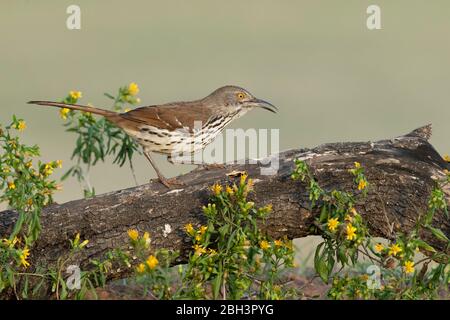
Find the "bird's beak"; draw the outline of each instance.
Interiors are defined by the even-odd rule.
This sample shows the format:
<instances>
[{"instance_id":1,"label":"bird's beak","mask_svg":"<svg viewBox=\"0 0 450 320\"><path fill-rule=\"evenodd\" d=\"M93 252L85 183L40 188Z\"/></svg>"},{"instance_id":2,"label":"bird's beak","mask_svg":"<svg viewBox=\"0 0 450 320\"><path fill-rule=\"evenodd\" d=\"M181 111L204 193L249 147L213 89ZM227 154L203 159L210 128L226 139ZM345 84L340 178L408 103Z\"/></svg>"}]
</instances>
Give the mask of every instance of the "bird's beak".
<instances>
[{"instance_id":1,"label":"bird's beak","mask_svg":"<svg viewBox=\"0 0 450 320\"><path fill-rule=\"evenodd\" d=\"M249 101L248 107L259 107L269 111L273 113L276 113L278 110L278 108L272 104L266 101L259 99L256 98Z\"/></svg>"}]
</instances>

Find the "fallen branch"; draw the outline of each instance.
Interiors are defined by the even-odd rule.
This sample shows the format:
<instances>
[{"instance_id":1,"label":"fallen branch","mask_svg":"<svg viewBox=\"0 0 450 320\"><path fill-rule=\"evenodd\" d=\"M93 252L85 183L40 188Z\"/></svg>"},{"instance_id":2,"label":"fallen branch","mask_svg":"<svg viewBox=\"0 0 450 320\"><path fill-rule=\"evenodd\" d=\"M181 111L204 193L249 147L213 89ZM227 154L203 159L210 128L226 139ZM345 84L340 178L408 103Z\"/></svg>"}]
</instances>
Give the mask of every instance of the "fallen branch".
<instances>
[{"instance_id":1,"label":"fallen branch","mask_svg":"<svg viewBox=\"0 0 450 320\"><path fill-rule=\"evenodd\" d=\"M431 132L431 126L425 126L398 138L373 142L354 142L327 144L311 149L294 149L279 153L279 169L276 175L269 176L260 174L260 165L230 165L223 169L206 170L198 169L178 178L187 185L181 189L169 190L157 182L97 196L91 199L84 199L47 207L42 213L42 231L39 239L32 250L32 266L53 266L58 258L68 253L70 240L80 231L82 239L90 239L87 247L78 258L78 264L87 266L91 258L101 259L108 250L118 247L125 248L128 242L126 231L131 228L151 232L153 247L180 250L181 254L180 261L184 261L191 247L191 243L183 230L184 224L198 225L205 221L201 208L208 202L209 188L215 181L225 183L236 178L225 175L232 171L247 171L256 184L253 199L258 206L273 204L273 210L263 228L273 237L300 238L311 234L311 226L318 212L310 211L310 203L305 185L290 178L296 157L307 161L313 174L324 189L349 190L353 188L353 178L348 172L355 161L360 162L364 168L370 187L366 200L355 207L365 218L372 235L392 239L396 231L406 232L412 229L419 215L426 211L428 198L437 178L444 177L443 170L450 167L428 142ZM0 236L4 237L9 234L17 217L14 211L2 211L0 215ZM450 221L442 215L436 215L432 224L438 227L449 237L450 233ZM445 245L426 233L423 238L440 250L446 250ZM126 277L126 271L115 272L114 277ZM450 201L450 189L447 185L445 192Z\"/></svg>"}]
</instances>

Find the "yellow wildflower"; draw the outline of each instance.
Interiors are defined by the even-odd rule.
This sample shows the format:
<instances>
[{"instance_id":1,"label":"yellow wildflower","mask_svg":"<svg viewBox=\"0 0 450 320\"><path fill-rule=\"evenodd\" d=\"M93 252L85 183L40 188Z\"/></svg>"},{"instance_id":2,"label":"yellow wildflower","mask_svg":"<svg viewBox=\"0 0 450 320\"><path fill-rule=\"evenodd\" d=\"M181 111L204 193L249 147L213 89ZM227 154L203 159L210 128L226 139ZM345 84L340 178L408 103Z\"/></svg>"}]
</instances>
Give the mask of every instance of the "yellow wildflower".
<instances>
[{"instance_id":1,"label":"yellow wildflower","mask_svg":"<svg viewBox=\"0 0 450 320\"><path fill-rule=\"evenodd\" d=\"M330 218L328 221L327 225L329 230L332 232L334 232L339 224L339 222L337 218Z\"/></svg>"},{"instance_id":2,"label":"yellow wildflower","mask_svg":"<svg viewBox=\"0 0 450 320\"><path fill-rule=\"evenodd\" d=\"M403 268L405 272L405 273L410 274L408 273L413 273L415 268L414 267L414 262L410 261L406 261L404 264Z\"/></svg>"},{"instance_id":3,"label":"yellow wildflower","mask_svg":"<svg viewBox=\"0 0 450 320\"><path fill-rule=\"evenodd\" d=\"M384 250L384 248L383 244L379 243L377 243L374 247L375 251L379 253Z\"/></svg>"},{"instance_id":4,"label":"yellow wildflower","mask_svg":"<svg viewBox=\"0 0 450 320\"><path fill-rule=\"evenodd\" d=\"M142 263L140 263L136 268L137 272L139 273L143 273L145 270L145 265Z\"/></svg>"},{"instance_id":5,"label":"yellow wildflower","mask_svg":"<svg viewBox=\"0 0 450 320\"><path fill-rule=\"evenodd\" d=\"M66 108L61 108L59 111L60 116L63 120L67 120L69 112L70 112L70 109Z\"/></svg>"},{"instance_id":6,"label":"yellow wildflower","mask_svg":"<svg viewBox=\"0 0 450 320\"><path fill-rule=\"evenodd\" d=\"M206 230L207 232L208 227L206 226L201 226L200 229L200 234L203 234L201 235L205 234Z\"/></svg>"},{"instance_id":7,"label":"yellow wildflower","mask_svg":"<svg viewBox=\"0 0 450 320\"><path fill-rule=\"evenodd\" d=\"M450 155L445 155L443 159L447 162L450 162Z\"/></svg>"},{"instance_id":8,"label":"yellow wildflower","mask_svg":"<svg viewBox=\"0 0 450 320\"><path fill-rule=\"evenodd\" d=\"M217 184L214 184L211 188L211 189L215 195L219 195L220 194L222 190L222 186L221 185L216 183Z\"/></svg>"},{"instance_id":9,"label":"yellow wildflower","mask_svg":"<svg viewBox=\"0 0 450 320\"><path fill-rule=\"evenodd\" d=\"M32 161L31 160L25 163L25 167L28 168L32 167Z\"/></svg>"},{"instance_id":10,"label":"yellow wildflower","mask_svg":"<svg viewBox=\"0 0 450 320\"><path fill-rule=\"evenodd\" d=\"M360 168L361 166L362 165L358 162L354 162L355 169L356 168Z\"/></svg>"},{"instance_id":11,"label":"yellow wildflower","mask_svg":"<svg viewBox=\"0 0 450 320\"><path fill-rule=\"evenodd\" d=\"M81 98L82 96L82 92L78 91L70 91L69 95L70 95L71 98L77 100Z\"/></svg>"},{"instance_id":12,"label":"yellow wildflower","mask_svg":"<svg viewBox=\"0 0 450 320\"><path fill-rule=\"evenodd\" d=\"M197 244L193 246L193 248L195 251L195 255L200 256L200 255L205 253L208 251L205 248L200 245Z\"/></svg>"},{"instance_id":13,"label":"yellow wildflower","mask_svg":"<svg viewBox=\"0 0 450 320\"><path fill-rule=\"evenodd\" d=\"M129 95L134 96L138 94L139 92L139 88L137 84L133 82L131 83L130 83L128 87L128 91Z\"/></svg>"},{"instance_id":14,"label":"yellow wildflower","mask_svg":"<svg viewBox=\"0 0 450 320\"><path fill-rule=\"evenodd\" d=\"M146 263L151 270L155 268L158 264L159 262L157 258L155 256L151 255L150 255L146 261Z\"/></svg>"},{"instance_id":15,"label":"yellow wildflower","mask_svg":"<svg viewBox=\"0 0 450 320\"><path fill-rule=\"evenodd\" d=\"M366 188L367 184L367 183L364 179L360 179L359 182L358 186L358 190L362 190Z\"/></svg>"},{"instance_id":16,"label":"yellow wildflower","mask_svg":"<svg viewBox=\"0 0 450 320\"><path fill-rule=\"evenodd\" d=\"M52 174L53 172L53 168L51 164L52 163L47 163L49 164L45 164L44 171L45 172L43 172L45 176L48 176Z\"/></svg>"},{"instance_id":17,"label":"yellow wildflower","mask_svg":"<svg viewBox=\"0 0 450 320\"><path fill-rule=\"evenodd\" d=\"M349 222L352 222L353 221L353 217L349 214L348 213L345 217L345 220Z\"/></svg>"},{"instance_id":18,"label":"yellow wildflower","mask_svg":"<svg viewBox=\"0 0 450 320\"><path fill-rule=\"evenodd\" d=\"M187 224L186 224L184 228L185 228L185 230L188 234L192 236L194 233L194 229L191 223Z\"/></svg>"},{"instance_id":19,"label":"yellow wildflower","mask_svg":"<svg viewBox=\"0 0 450 320\"><path fill-rule=\"evenodd\" d=\"M349 210L351 214L356 215L358 214L355 208L353 207Z\"/></svg>"},{"instance_id":20,"label":"yellow wildflower","mask_svg":"<svg viewBox=\"0 0 450 320\"><path fill-rule=\"evenodd\" d=\"M139 232L135 229L131 229L127 231L128 235L131 240L135 241L137 240L139 236Z\"/></svg>"},{"instance_id":21,"label":"yellow wildflower","mask_svg":"<svg viewBox=\"0 0 450 320\"><path fill-rule=\"evenodd\" d=\"M270 244L265 240L264 240L260 242L260 248L264 250L268 249L269 247L270 249Z\"/></svg>"},{"instance_id":22,"label":"yellow wildflower","mask_svg":"<svg viewBox=\"0 0 450 320\"><path fill-rule=\"evenodd\" d=\"M356 239L356 234L357 228L356 228L350 223L349 223L346 228L347 238L347 240L352 240Z\"/></svg>"},{"instance_id":23,"label":"yellow wildflower","mask_svg":"<svg viewBox=\"0 0 450 320\"><path fill-rule=\"evenodd\" d=\"M8 182L8 187L11 191L12 190L16 189L16 186L14 182Z\"/></svg>"},{"instance_id":24,"label":"yellow wildflower","mask_svg":"<svg viewBox=\"0 0 450 320\"><path fill-rule=\"evenodd\" d=\"M195 236L195 240L197 241L201 241L202 238L200 234L198 234Z\"/></svg>"},{"instance_id":25,"label":"yellow wildflower","mask_svg":"<svg viewBox=\"0 0 450 320\"><path fill-rule=\"evenodd\" d=\"M29 265L30 267L30 263L27 260L28 256L30 255L29 250L29 249L25 247L22 251L19 257L21 265L23 265L26 269Z\"/></svg>"},{"instance_id":26,"label":"yellow wildflower","mask_svg":"<svg viewBox=\"0 0 450 320\"><path fill-rule=\"evenodd\" d=\"M27 204L28 206L32 206L33 202L33 198L32 200L31 198L27 200Z\"/></svg>"},{"instance_id":27,"label":"yellow wildflower","mask_svg":"<svg viewBox=\"0 0 450 320\"><path fill-rule=\"evenodd\" d=\"M229 195L233 195L234 193L233 189L229 186L226 186L226 193Z\"/></svg>"},{"instance_id":28,"label":"yellow wildflower","mask_svg":"<svg viewBox=\"0 0 450 320\"><path fill-rule=\"evenodd\" d=\"M389 252L387 253L390 255L396 256L396 255L402 251L401 247L399 245L395 244L393 244L390 248Z\"/></svg>"},{"instance_id":29,"label":"yellow wildflower","mask_svg":"<svg viewBox=\"0 0 450 320\"><path fill-rule=\"evenodd\" d=\"M17 123L16 128L17 130L21 131L25 130L27 126L26 127L26 122L22 120L21 120Z\"/></svg>"},{"instance_id":30,"label":"yellow wildflower","mask_svg":"<svg viewBox=\"0 0 450 320\"><path fill-rule=\"evenodd\" d=\"M212 255L216 254L218 252L216 250L209 248L208 251L209 254Z\"/></svg>"},{"instance_id":31,"label":"yellow wildflower","mask_svg":"<svg viewBox=\"0 0 450 320\"><path fill-rule=\"evenodd\" d=\"M56 161L56 165L58 168L62 168L62 162L63 164L62 160L58 160Z\"/></svg>"},{"instance_id":32,"label":"yellow wildflower","mask_svg":"<svg viewBox=\"0 0 450 320\"><path fill-rule=\"evenodd\" d=\"M10 168L6 167L5 166L2 170L3 173L9 173L10 172Z\"/></svg>"},{"instance_id":33,"label":"yellow wildflower","mask_svg":"<svg viewBox=\"0 0 450 320\"><path fill-rule=\"evenodd\" d=\"M274 243L276 247L280 247L284 245L283 244L282 240L275 240Z\"/></svg>"},{"instance_id":34,"label":"yellow wildflower","mask_svg":"<svg viewBox=\"0 0 450 320\"><path fill-rule=\"evenodd\" d=\"M243 173L240 177L240 183L242 186L245 182L248 176L247 173Z\"/></svg>"}]
</instances>

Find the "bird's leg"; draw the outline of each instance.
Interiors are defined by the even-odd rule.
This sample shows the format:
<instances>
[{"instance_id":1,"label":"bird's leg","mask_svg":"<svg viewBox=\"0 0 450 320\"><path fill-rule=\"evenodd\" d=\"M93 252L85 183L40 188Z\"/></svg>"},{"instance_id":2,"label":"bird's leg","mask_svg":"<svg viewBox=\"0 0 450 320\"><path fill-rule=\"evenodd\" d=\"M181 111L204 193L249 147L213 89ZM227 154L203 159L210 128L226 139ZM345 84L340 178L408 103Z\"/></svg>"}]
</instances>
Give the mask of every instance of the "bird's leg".
<instances>
[{"instance_id":1,"label":"bird's leg","mask_svg":"<svg viewBox=\"0 0 450 320\"><path fill-rule=\"evenodd\" d=\"M160 172L152 158L149 152L144 151L144 154L154 169L157 175L160 182L168 188L172 188L172 186L177 185L183 185L183 183L178 181L174 178L173 179L169 179L165 178L163 174Z\"/></svg>"}]
</instances>

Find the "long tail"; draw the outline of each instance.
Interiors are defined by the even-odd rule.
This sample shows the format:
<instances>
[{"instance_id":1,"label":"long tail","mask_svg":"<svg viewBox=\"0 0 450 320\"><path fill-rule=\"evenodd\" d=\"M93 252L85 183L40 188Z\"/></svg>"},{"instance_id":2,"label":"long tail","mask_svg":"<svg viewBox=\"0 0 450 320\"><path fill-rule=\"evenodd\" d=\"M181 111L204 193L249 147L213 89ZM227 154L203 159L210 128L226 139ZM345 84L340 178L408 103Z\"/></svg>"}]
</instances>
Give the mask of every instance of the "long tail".
<instances>
[{"instance_id":1,"label":"long tail","mask_svg":"<svg viewBox=\"0 0 450 320\"><path fill-rule=\"evenodd\" d=\"M90 113L97 114L102 116L109 117L113 116L118 114L115 112L106 110L92 107L74 104L68 104L56 102L46 101L29 101L28 104L33 104L45 106L51 106L61 108L65 108L73 110L77 110Z\"/></svg>"}]
</instances>

